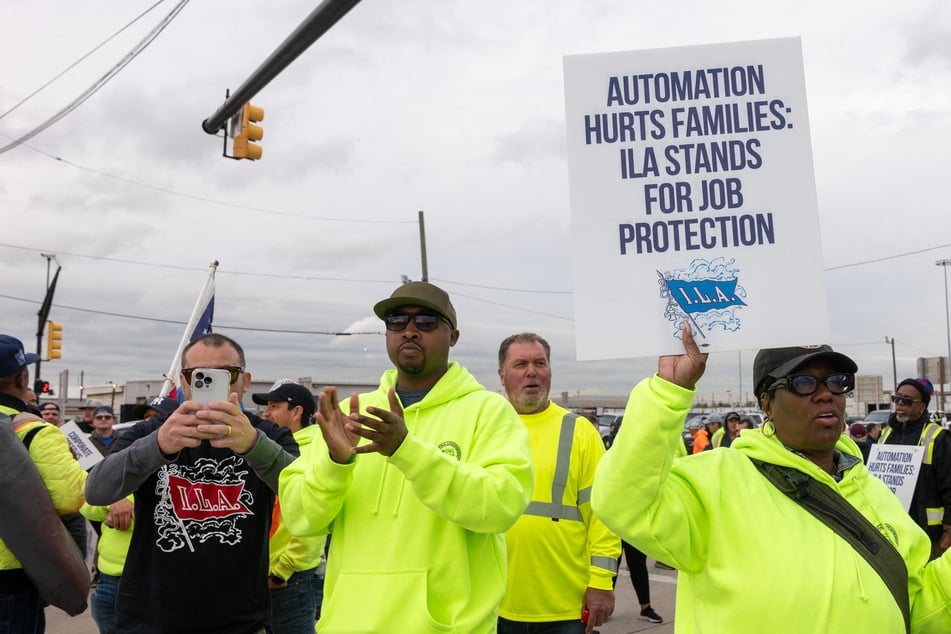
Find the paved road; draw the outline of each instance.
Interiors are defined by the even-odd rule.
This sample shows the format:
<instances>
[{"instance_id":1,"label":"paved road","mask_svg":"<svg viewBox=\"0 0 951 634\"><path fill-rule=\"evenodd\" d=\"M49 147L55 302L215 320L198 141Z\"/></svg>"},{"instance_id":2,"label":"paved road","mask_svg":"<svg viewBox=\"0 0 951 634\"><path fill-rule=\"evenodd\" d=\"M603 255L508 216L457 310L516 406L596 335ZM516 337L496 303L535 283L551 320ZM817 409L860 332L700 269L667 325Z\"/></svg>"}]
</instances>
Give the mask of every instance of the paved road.
<instances>
[{"instance_id":1,"label":"paved road","mask_svg":"<svg viewBox=\"0 0 951 634\"><path fill-rule=\"evenodd\" d=\"M648 560L651 585L651 598L653 607L666 621L662 624L654 624L639 620L639 606L631 584L626 565L622 563L617 586L615 614L609 621L598 629L601 634L631 634L637 632L649 632L653 634L674 634L673 618L676 586L676 572L654 568L654 561ZM47 608L47 634L99 634L88 608L83 614L72 618L56 608Z\"/></svg>"}]
</instances>

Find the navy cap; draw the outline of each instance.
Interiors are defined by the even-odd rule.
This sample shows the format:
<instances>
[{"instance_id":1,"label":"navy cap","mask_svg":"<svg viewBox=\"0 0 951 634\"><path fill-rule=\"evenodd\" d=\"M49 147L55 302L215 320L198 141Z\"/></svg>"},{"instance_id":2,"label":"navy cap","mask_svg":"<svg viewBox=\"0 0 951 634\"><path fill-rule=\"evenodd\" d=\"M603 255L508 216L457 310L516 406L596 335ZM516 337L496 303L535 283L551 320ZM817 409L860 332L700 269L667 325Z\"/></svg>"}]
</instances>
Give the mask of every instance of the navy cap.
<instances>
[{"instance_id":1,"label":"navy cap","mask_svg":"<svg viewBox=\"0 0 951 634\"><path fill-rule=\"evenodd\" d=\"M25 352L22 342L18 339L9 335L0 335L0 377L12 376L18 374L26 367L40 360L40 355Z\"/></svg>"},{"instance_id":2,"label":"navy cap","mask_svg":"<svg viewBox=\"0 0 951 634\"><path fill-rule=\"evenodd\" d=\"M300 405L303 409L302 422L306 423L314 414L316 407L316 401L310 389L290 379L284 379L276 381L267 393L252 393L252 402L261 405L265 405L269 402L287 402L291 408Z\"/></svg>"},{"instance_id":3,"label":"navy cap","mask_svg":"<svg viewBox=\"0 0 951 634\"><path fill-rule=\"evenodd\" d=\"M150 408L156 411L163 417L167 417L177 409L179 405L178 400L165 396L155 396L147 402L136 405L132 411L134 419L144 419L146 413Z\"/></svg>"}]
</instances>

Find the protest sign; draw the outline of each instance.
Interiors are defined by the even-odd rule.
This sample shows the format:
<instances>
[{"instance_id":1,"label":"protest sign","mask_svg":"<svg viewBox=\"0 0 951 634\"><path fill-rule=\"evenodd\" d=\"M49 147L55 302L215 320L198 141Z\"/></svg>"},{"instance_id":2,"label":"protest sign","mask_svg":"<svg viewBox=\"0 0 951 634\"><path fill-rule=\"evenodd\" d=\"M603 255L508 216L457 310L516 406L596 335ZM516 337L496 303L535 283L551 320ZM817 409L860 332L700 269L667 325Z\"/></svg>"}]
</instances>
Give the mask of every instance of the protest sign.
<instances>
[{"instance_id":1,"label":"protest sign","mask_svg":"<svg viewBox=\"0 0 951 634\"><path fill-rule=\"evenodd\" d=\"M84 470L88 471L104 458L99 451L90 441L87 434L81 431L75 422L70 421L61 425L61 430L65 435L70 448Z\"/></svg>"},{"instance_id":2,"label":"protest sign","mask_svg":"<svg viewBox=\"0 0 951 634\"><path fill-rule=\"evenodd\" d=\"M883 445L875 444L871 446L867 467L870 474L883 481L890 490L898 496L906 511L909 510L916 483L920 473L925 447L921 446L887 444Z\"/></svg>"},{"instance_id":3,"label":"protest sign","mask_svg":"<svg viewBox=\"0 0 951 634\"><path fill-rule=\"evenodd\" d=\"M681 324L688 321L703 352L824 343L828 338L828 313L800 42L798 38L781 39L638 51L568 56L564 59L577 358L604 359L679 353Z\"/></svg>"}]
</instances>

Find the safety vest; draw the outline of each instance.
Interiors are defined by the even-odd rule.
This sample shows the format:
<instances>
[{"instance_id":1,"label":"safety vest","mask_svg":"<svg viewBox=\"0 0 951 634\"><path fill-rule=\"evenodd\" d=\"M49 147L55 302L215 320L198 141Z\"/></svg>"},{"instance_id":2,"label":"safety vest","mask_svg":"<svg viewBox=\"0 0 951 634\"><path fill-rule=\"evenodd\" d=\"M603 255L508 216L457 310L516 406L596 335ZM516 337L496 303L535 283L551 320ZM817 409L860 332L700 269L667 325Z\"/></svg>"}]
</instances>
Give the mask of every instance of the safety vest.
<instances>
[{"instance_id":1,"label":"safety vest","mask_svg":"<svg viewBox=\"0 0 951 634\"><path fill-rule=\"evenodd\" d=\"M713 434L711 440L711 444L714 449L720 447L723 441L725 434L725 429L722 427Z\"/></svg>"},{"instance_id":2,"label":"safety vest","mask_svg":"<svg viewBox=\"0 0 951 634\"><path fill-rule=\"evenodd\" d=\"M578 490L576 504L565 504L563 500L569 477L571 457L574 437L575 422L578 416L570 412L563 415L560 431L551 494L551 502L531 501L523 514L550 518L554 521L566 520L573 521L583 521L579 506L586 503L590 503L591 487L586 487ZM591 556L591 564L617 573L618 563L615 559L608 557Z\"/></svg>"},{"instance_id":3,"label":"safety vest","mask_svg":"<svg viewBox=\"0 0 951 634\"><path fill-rule=\"evenodd\" d=\"M934 444L937 437L944 429L939 425L930 421L923 428L919 440L919 446L927 447L922 460L922 465L932 465L933 461ZM927 522L929 526L942 524L944 515L944 507L926 507ZM885 444L886 439L888 438L893 430L889 425L882 433L877 444Z\"/></svg>"}]
</instances>

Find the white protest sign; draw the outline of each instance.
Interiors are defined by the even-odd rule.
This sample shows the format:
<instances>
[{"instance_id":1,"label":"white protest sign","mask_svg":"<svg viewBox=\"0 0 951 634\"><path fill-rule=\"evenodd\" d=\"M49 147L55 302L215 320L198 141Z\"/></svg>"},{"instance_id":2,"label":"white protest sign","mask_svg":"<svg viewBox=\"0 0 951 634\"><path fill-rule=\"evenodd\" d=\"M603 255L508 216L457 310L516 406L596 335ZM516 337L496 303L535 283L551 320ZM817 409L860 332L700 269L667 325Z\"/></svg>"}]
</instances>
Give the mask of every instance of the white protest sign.
<instances>
[{"instance_id":1,"label":"white protest sign","mask_svg":"<svg viewBox=\"0 0 951 634\"><path fill-rule=\"evenodd\" d=\"M920 473L925 447L921 446L901 445L890 444L886 445L873 444L870 450L867 468L871 474L884 482L892 492L896 494L904 506L905 510L909 510L916 483Z\"/></svg>"},{"instance_id":2,"label":"white protest sign","mask_svg":"<svg viewBox=\"0 0 951 634\"><path fill-rule=\"evenodd\" d=\"M75 422L70 421L62 425L60 429L64 434L73 453L77 458L81 467L87 471L103 459L102 455L99 451L88 439L88 435L81 430Z\"/></svg>"},{"instance_id":3,"label":"white protest sign","mask_svg":"<svg viewBox=\"0 0 951 634\"><path fill-rule=\"evenodd\" d=\"M828 340L829 324L800 42L799 37L664 49L570 56L564 58L577 358L604 359L679 353L681 324L687 320L704 352L823 343Z\"/></svg>"}]
</instances>

